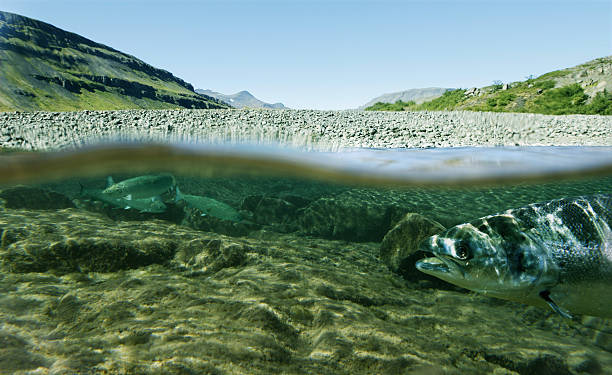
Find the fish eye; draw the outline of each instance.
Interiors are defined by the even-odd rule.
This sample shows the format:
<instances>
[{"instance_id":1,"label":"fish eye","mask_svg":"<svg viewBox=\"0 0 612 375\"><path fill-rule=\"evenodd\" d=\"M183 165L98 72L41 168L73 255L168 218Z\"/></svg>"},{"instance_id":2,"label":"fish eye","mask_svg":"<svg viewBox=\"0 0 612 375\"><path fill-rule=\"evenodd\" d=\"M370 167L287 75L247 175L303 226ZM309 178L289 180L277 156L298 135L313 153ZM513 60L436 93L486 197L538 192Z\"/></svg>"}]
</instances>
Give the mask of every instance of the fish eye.
<instances>
[{"instance_id":1,"label":"fish eye","mask_svg":"<svg viewBox=\"0 0 612 375\"><path fill-rule=\"evenodd\" d=\"M469 247L465 244L463 243L459 243L455 248L455 253L457 258L461 260L467 260L470 256L470 252Z\"/></svg>"}]
</instances>

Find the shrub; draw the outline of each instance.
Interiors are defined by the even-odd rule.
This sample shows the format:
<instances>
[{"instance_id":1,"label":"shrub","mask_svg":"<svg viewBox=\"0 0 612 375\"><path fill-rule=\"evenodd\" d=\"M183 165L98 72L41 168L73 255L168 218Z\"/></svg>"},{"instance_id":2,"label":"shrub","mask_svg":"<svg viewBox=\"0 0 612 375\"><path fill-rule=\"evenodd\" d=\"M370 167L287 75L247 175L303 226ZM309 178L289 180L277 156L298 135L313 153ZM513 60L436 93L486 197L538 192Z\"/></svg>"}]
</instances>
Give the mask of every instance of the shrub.
<instances>
[{"instance_id":1,"label":"shrub","mask_svg":"<svg viewBox=\"0 0 612 375\"><path fill-rule=\"evenodd\" d=\"M404 102L399 100L394 103L387 103L379 102L369 107L365 108L366 111L402 111L408 108L412 107L417 104L413 101Z\"/></svg>"},{"instance_id":2,"label":"shrub","mask_svg":"<svg viewBox=\"0 0 612 375\"><path fill-rule=\"evenodd\" d=\"M448 110L456 109L457 105L464 101L465 101L465 89L458 89L456 90L446 91L443 95L439 97L428 102L425 102L419 105L414 109L431 110Z\"/></svg>"},{"instance_id":3,"label":"shrub","mask_svg":"<svg viewBox=\"0 0 612 375\"><path fill-rule=\"evenodd\" d=\"M556 83L555 82L554 80L543 80L545 81L541 81L534 83L534 87L539 88L545 90L549 89L554 88Z\"/></svg>"},{"instance_id":4,"label":"shrub","mask_svg":"<svg viewBox=\"0 0 612 375\"><path fill-rule=\"evenodd\" d=\"M584 104L588 98L583 89L580 85L576 83L555 89L551 89L545 92L542 96L535 100L533 109L535 113L554 114L566 114L585 113L586 108L585 108Z\"/></svg>"},{"instance_id":5,"label":"shrub","mask_svg":"<svg viewBox=\"0 0 612 375\"><path fill-rule=\"evenodd\" d=\"M585 113L590 114L608 115L612 115L612 93L607 92L607 90L605 90L596 94L591 103L587 105Z\"/></svg>"}]
</instances>

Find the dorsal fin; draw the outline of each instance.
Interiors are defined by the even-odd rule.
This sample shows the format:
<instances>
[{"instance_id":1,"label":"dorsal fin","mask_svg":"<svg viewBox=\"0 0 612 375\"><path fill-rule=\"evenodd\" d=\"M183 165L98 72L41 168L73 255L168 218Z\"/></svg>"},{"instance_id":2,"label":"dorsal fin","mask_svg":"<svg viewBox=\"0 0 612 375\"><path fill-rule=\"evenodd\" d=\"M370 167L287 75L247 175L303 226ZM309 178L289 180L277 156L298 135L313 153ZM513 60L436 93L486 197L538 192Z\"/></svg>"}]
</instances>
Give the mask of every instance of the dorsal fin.
<instances>
[{"instance_id":1,"label":"dorsal fin","mask_svg":"<svg viewBox=\"0 0 612 375\"><path fill-rule=\"evenodd\" d=\"M114 181L112 177L113 176L108 176L107 179L107 186L106 186L107 188L113 185L114 185Z\"/></svg>"}]
</instances>

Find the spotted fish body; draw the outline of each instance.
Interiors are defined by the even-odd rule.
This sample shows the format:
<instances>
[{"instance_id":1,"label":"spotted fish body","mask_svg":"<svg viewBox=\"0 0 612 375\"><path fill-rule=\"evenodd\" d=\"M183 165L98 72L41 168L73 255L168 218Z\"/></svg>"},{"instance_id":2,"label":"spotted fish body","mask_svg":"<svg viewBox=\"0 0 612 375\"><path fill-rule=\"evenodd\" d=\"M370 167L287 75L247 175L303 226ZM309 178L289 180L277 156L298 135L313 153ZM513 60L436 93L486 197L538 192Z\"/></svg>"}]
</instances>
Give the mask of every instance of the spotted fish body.
<instances>
[{"instance_id":1,"label":"spotted fish body","mask_svg":"<svg viewBox=\"0 0 612 375\"><path fill-rule=\"evenodd\" d=\"M496 297L539 306L548 305L566 317L573 313L612 318L612 195L597 195L587 197L567 198L527 206L484 217L452 228L425 241L421 250L432 252L435 257L420 260L416 265L419 270L465 288Z\"/></svg>"}]
</instances>

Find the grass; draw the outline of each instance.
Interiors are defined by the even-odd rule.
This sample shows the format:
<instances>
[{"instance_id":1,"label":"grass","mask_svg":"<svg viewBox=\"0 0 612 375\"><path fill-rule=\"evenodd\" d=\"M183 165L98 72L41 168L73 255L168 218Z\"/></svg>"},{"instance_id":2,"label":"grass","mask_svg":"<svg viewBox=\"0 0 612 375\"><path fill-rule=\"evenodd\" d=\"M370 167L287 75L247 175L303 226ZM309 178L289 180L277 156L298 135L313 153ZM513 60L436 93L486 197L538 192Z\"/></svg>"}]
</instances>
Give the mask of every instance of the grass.
<instances>
[{"instance_id":1,"label":"grass","mask_svg":"<svg viewBox=\"0 0 612 375\"><path fill-rule=\"evenodd\" d=\"M74 36L66 41L44 27L38 28L27 23L10 24L0 21L0 26L8 31L0 36L0 42L5 43L7 47L0 49L0 59L5 69L0 70L0 111L27 110L43 110L64 111L88 109L95 110L144 108L151 109L182 108L180 105L163 101L159 96L169 96L175 99L188 99L198 107L206 103L214 108L220 104L209 101L190 90L178 79L133 57L104 46L82 40L73 40ZM110 77L153 87L158 99L142 98L123 94L121 88L106 86L106 91L81 89L80 94L68 91L59 84L35 79L36 75L47 77L58 77L82 85L101 84L93 82L83 75ZM105 54L99 56L93 53ZM21 96L18 92L27 94Z\"/></svg>"},{"instance_id":2,"label":"grass","mask_svg":"<svg viewBox=\"0 0 612 375\"><path fill-rule=\"evenodd\" d=\"M554 80L548 79L540 80L529 80L515 84L507 90L496 90L495 85L483 89L493 91L481 97L469 98L465 96L465 90L458 90L448 91L438 98L417 105L413 102L377 103L365 110L399 111L408 110L462 110L500 112L522 112L558 115L577 114L612 115L612 93L605 91L597 93L589 103L589 98L580 84L576 83L556 88Z\"/></svg>"}]
</instances>

